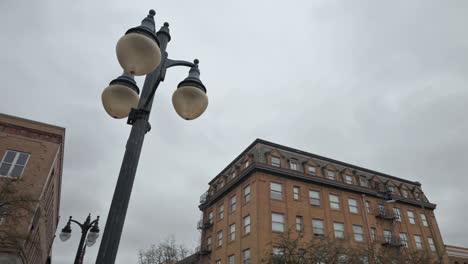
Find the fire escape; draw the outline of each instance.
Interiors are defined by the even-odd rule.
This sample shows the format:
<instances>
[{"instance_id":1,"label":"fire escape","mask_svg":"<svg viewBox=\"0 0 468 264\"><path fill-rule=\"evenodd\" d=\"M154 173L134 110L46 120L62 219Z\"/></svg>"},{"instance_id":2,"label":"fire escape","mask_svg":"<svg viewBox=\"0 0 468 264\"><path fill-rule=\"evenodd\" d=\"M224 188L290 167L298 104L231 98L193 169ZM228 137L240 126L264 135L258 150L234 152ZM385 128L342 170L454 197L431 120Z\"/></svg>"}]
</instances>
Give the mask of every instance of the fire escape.
<instances>
[{"instance_id":1,"label":"fire escape","mask_svg":"<svg viewBox=\"0 0 468 264\"><path fill-rule=\"evenodd\" d=\"M199 256L205 256L210 254L212 250L212 241L208 241L208 240L204 235L208 230L212 228L213 224L213 215L207 219L206 220L204 216L202 212L201 218L198 222L197 225L197 229L201 231L200 238L200 246L199 246L195 249ZM205 203L210 193L206 192L200 198L200 203Z\"/></svg>"},{"instance_id":2,"label":"fire escape","mask_svg":"<svg viewBox=\"0 0 468 264\"><path fill-rule=\"evenodd\" d=\"M392 248L400 248L406 245L400 240L399 233L401 219L401 215L396 215L393 209L389 209L383 204L379 204L374 213L376 218L380 220L382 225L390 224L390 229L384 229L384 234L383 238L378 241L382 246ZM391 204L397 201L393 198L393 192L385 187L384 190L379 192L381 197L385 200L385 204Z\"/></svg>"}]
</instances>

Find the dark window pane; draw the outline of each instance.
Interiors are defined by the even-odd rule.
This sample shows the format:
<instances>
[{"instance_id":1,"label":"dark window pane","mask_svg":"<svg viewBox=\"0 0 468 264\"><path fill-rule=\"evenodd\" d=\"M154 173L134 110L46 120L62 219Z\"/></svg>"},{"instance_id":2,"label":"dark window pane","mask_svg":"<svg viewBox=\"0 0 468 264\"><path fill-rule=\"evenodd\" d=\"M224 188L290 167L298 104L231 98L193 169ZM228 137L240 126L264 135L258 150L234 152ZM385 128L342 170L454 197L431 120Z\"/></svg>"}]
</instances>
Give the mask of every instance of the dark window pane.
<instances>
[{"instance_id":1,"label":"dark window pane","mask_svg":"<svg viewBox=\"0 0 468 264\"><path fill-rule=\"evenodd\" d=\"M10 170L11 164L3 163L0 168L0 175L8 176L7 175L8 171Z\"/></svg>"},{"instance_id":2,"label":"dark window pane","mask_svg":"<svg viewBox=\"0 0 468 264\"><path fill-rule=\"evenodd\" d=\"M27 160L29 156L29 154L25 153L21 153L19 156L18 160L17 160L16 164L21 165L25 165Z\"/></svg>"},{"instance_id":3,"label":"dark window pane","mask_svg":"<svg viewBox=\"0 0 468 264\"><path fill-rule=\"evenodd\" d=\"M3 161L4 162L12 163L15 157L16 153L17 152L11 151L7 151L7 152Z\"/></svg>"},{"instance_id":4,"label":"dark window pane","mask_svg":"<svg viewBox=\"0 0 468 264\"><path fill-rule=\"evenodd\" d=\"M24 167L24 166L15 165L11 173L11 176L14 177L20 177L22 174Z\"/></svg>"}]
</instances>

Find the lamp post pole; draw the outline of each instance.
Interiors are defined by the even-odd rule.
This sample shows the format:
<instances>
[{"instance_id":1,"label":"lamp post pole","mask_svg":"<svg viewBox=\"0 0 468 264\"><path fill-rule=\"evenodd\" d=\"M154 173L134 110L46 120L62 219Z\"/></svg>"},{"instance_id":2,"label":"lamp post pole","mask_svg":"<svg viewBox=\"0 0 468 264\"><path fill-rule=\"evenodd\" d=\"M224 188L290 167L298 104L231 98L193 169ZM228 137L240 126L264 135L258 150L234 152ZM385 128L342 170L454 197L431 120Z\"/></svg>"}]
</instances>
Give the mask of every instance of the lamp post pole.
<instances>
[{"instance_id":1,"label":"lamp post pole","mask_svg":"<svg viewBox=\"0 0 468 264\"><path fill-rule=\"evenodd\" d=\"M74 264L78 264L82 263L83 257L85 250L86 245L85 244L86 236L88 235L88 238L86 242L88 246L92 246L95 242L98 236L99 232L98 224L99 220L99 215L95 220L91 221L90 213L83 224L75 220L70 216L66 226L62 229L62 233L60 234L60 238L63 242L69 239L71 235L71 226L70 226L72 222L78 225L81 229L81 236L77 252L75 258ZM90 231L89 236L88 231Z\"/></svg>"},{"instance_id":2,"label":"lamp post pole","mask_svg":"<svg viewBox=\"0 0 468 264\"><path fill-rule=\"evenodd\" d=\"M199 79L198 60L193 63L185 61L173 60L169 59L166 51L167 45L171 38L169 31L169 24L165 23L155 35L158 42L161 55L161 62L153 71L146 75L140 99L139 99L137 108L131 108L128 115L127 124L132 126L118 178L109 212L107 218L96 262L98 264L114 264L116 257L124 224L134 181L145 135L151 128L149 121L154 95L160 83L164 80L165 74L167 69L174 66L182 66L191 67L190 72L188 77L180 83L178 89L188 86L195 87L196 91L202 90L206 98L206 89ZM122 83L135 90L136 85L132 76L125 72L124 74L112 82ZM154 18L155 12L151 9L149 14L143 21L141 27L154 32ZM176 106L175 100L176 94L174 94L173 101L176 111L180 114ZM184 119L193 119L197 117L185 117L181 115ZM104 97L103 93L103 103L106 108ZM200 114L204 111L205 107Z\"/></svg>"}]
</instances>

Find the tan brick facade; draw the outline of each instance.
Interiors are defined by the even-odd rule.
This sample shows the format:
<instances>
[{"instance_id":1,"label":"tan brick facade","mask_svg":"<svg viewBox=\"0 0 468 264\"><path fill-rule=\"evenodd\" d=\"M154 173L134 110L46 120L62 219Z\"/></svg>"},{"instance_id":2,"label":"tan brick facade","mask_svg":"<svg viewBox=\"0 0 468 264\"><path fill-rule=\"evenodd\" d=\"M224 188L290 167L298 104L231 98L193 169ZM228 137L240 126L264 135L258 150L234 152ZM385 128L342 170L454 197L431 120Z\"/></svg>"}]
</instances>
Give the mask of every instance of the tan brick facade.
<instances>
[{"instance_id":1,"label":"tan brick facade","mask_svg":"<svg viewBox=\"0 0 468 264\"><path fill-rule=\"evenodd\" d=\"M272 231L272 212L284 216L284 228L295 231L296 217L301 217L303 225L303 239L313 238L312 219L323 220L325 236L334 237L333 223L343 224L345 235L351 246L369 242L379 248L384 249L384 230L389 230L398 243L401 232L407 235L409 249L426 251L441 263L449 263L442 238L433 212L436 206L428 201L421 188L421 184L330 159L261 140L256 140L224 170L210 182L210 187L207 193L202 196L200 208L203 212L203 218L199 226L202 231L200 253L200 263L228 263L229 256L234 256L235 263L242 263L244 251L248 249L250 254L250 263L258 263L272 251L272 245L278 238L281 232ZM354 241L353 226L362 227L364 243ZM244 220L245 216L250 216L250 234L244 234ZM281 193L271 194L271 183L281 184ZM338 197L339 209L332 209L330 194ZM318 192L320 199L311 203L309 194L310 190ZM231 225L235 224L235 238L230 242ZM249 202L245 201L245 190L248 185L250 189ZM222 232L222 245L218 246L218 232ZM400 215L399 220L395 218L394 208L398 208ZM386 214L379 213L379 204L385 207ZM376 230L376 239L371 238L371 228ZM213 215L213 224L209 224L211 211ZM421 243L417 243L415 235L421 237ZM230 209L235 200L235 212ZM224 210L222 220L220 216L221 207ZM370 203L370 209L366 207L366 202ZM211 237L211 248L207 244ZM433 241L432 250L429 239ZM417 244L423 248L418 249Z\"/></svg>"},{"instance_id":2,"label":"tan brick facade","mask_svg":"<svg viewBox=\"0 0 468 264\"><path fill-rule=\"evenodd\" d=\"M446 249L450 262L450 264L468 264L468 248L458 247L457 246L445 245Z\"/></svg>"},{"instance_id":3,"label":"tan brick facade","mask_svg":"<svg viewBox=\"0 0 468 264\"><path fill-rule=\"evenodd\" d=\"M30 154L29 158L19 179L14 188L34 200L32 211L19 221L10 217L5 218L0 227L11 229L13 225L19 233L28 237L19 247L0 243L0 263L20 263L37 264L50 263L50 254L59 216L60 198L62 174L65 129L63 128L7 115L0 114L0 158L5 158L6 151L12 151ZM8 176L0 175L0 187L8 181Z\"/></svg>"}]
</instances>

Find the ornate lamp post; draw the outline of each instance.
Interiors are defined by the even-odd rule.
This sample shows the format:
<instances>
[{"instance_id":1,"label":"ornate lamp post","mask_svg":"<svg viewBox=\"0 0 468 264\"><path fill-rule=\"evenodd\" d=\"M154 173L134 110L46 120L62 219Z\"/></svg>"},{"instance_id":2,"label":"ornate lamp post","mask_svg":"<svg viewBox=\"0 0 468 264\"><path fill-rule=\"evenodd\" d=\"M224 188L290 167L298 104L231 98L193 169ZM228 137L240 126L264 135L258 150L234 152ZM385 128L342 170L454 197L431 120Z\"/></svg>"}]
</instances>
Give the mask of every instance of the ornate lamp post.
<instances>
[{"instance_id":1,"label":"ornate lamp post","mask_svg":"<svg viewBox=\"0 0 468 264\"><path fill-rule=\"evenodd\" d=\"M199 78L198 59L192 63L187 61L169 59L166 50L167 45L171 38L169 31L169 24L165 23L158 32L155 31L154 10L150 10L149 14L142 22L140 26L131 29L117 42L116 51L118 60L124 71L122 75L111 82L102 95L102 101L104 108L109 115L115 118L123 118L128 117L127 122L132 128L126 145L126 149L105 227L96 262L100 264L113 264L115 261L127 210L138 163L145 135L151 127L148 121L152 106L154 94L160 83L164 80L167 69L176 66L185 66L190 68L189 76L180 83L172 97L172 102L176 112L183 118L187 120L192 120L198 117L206 110L208 103L205 87ZM146 75L145 82L139 99L139 90L132 76Z\"/></svg>"},{"instance_id":2,"label":"ornate lamp post","mask_svg":"<svg viewBox=\"0 0 468 264\"><path fill-rule=\"evenodd\" d=\"M80 226L82 233L78 249L76 255L74 263L77 264L81 263L84 256L85 248L87 246L90 247L94 245L99 235L99 227L98 229L99 215L95 220L91 221L90 213L83 224L77 221L72 219L71 215L66 225L62 230L59 236L62 241L67 241L71 236L72 229L71 228L71 222L73 222ZM86 240L86 246L85 244L85 238ZM88 233L89 230L89 235Z\"/></svg>"}]
</instances>

